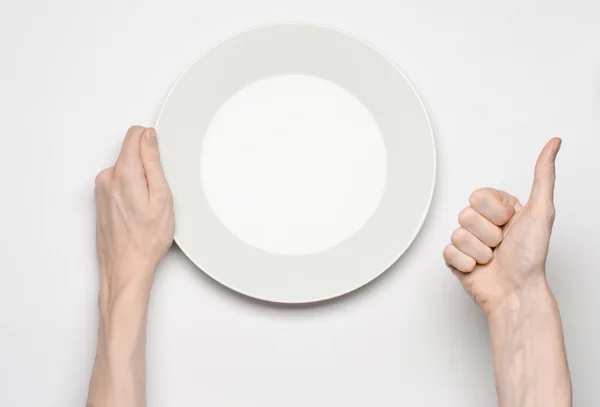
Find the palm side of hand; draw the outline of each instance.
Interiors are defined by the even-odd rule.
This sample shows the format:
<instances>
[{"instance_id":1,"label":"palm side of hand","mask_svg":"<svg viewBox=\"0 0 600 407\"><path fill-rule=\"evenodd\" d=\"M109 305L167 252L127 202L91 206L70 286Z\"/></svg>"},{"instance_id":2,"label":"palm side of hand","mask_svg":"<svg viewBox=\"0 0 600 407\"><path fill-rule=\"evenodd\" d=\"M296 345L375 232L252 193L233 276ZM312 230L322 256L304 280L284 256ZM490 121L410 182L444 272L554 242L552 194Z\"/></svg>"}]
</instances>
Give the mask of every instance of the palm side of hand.
<instances>
[{"instance_id":1,"label":"palm side of hand","mask_svg":"<svg viewBox=\"0 0 600 407\"><path fill-rule=\"evenodd\" d=\"M470 293L478 305L487 312L497 307L513 293L524 287L530 282L544 276L544 271L550 234L545 232L546 228L528 212L527 208L523 208L516 212L510 223L505 227L506 231L502 241L494 250L492 259L487 264L476 265L472 272L458 276L465 290ZM463 273L459 271L455 273Z\"/></svg>"},{"instance_id":2,"label":"palm side of hand","mask_svg":"<svg viewBox=\"0 0 600 407\"><path fill-rule=\"evenodd\" d=\"M497 247L495 258L491 264L498 269L511 270L515 284L523 283L529 278L539 273L544 271L551 231L551 219L537 219L527 207L516 213L514 219L506 227L507 231L501 244Z\"/></svg>"},{"instance_id":3,"label":"palm side of hand","mask_svg":"<svg viewBox=\"0 0 600 407\"><path fill-rule=\"evenodd\" d=\"M471 206L462 211L470 216L458 216L461 227L453 235L451 244L444 251L444 257L448 266L459 279L463 287L487 314L499 306L514 293L524 289L530 284L545 278L545 265L554 216L553 194L554 184L554 163L561 141L553 138L546 146L540 155L536 167L534 184L530 198L526 206L522 206L516 198L505 192L485 188L474 192L470 200Z\"/></svg>"}]
</instances>

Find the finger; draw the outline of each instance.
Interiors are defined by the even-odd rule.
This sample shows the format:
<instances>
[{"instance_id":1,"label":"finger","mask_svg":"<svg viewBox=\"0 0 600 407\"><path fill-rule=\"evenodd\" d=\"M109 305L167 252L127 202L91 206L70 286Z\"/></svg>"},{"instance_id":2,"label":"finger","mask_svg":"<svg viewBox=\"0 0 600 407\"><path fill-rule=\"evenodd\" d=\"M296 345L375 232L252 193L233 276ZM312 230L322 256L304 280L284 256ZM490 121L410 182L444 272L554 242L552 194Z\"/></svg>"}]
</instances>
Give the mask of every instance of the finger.
<instances>
[{"instance_id":1,"label":"finger","mask_svg":"<svg viewBox=\"0 0 600 407\"><path fill-rule=\"evenodd\" d=\"M561 146L562 141L558 138L552 138L546 145L540 154L537 160L534 175L534 180L528 204L532 209L537 208L542 209L553 208L553 200L555 181L555 161Z\"/></svg>"},{"instance_id":2,"label":"finger","mask_svg":"<svg viewBox=\"0 0 600 407\"><path fill-rule=\"evenodd\" d=\"M471 207L465 207L459 214L459 224L464 228L489 247L496 247L502 240L503 235L501 228L495 225Z\"/></svg>"},{"instance_id":3,"label":"finger","mask_svg":"<svg viewBox=\"0 0 600 407\"><path fill-rule=\"evenodd\" d=\"M479 264L486 264L491 260L493 253L491 248L478 239L464 228L458 228L452 233L451 240L452 244L459 250L475 260Z\"/></svg>"},{"instance_id":4,"label":"finger","mask_svg":"<svg viewBox=\"0 0 600 407\"><path fill-rule=\"evenodd\" d=\"M95 179L95 187L98 188L106 189L112 180L114 169L113 167L110 167L103 170L99 173L97 175Z\"/></svg>"},{"instance_id":5,"label":"finger","mask_svg":"<svg viewBox=\"0 0 600 407\"><path fill-rule=\"evenodd\" d=\"M461 272L466 273L473 271L476 265L476 261L475 260L459 250L453 245L449 244L444 248L443 255L444 259L446 263L449 267L453 267Z\"/></svg>"},{"instance_id":6,"label":"finger","mask_svg":"<svg viewBox=\"0 0 600 407\"><path fill-rule=\"evenodd\" d=\"M150 197L165 190L168 190L168 186L166 182L161 164L157 138L155 129L150 128L145 130L142 137L141 146L141 158L147 181Z\"/></svg>"},{"instance_id":7,"label":"finger","mask_svg":"<svg viewBox=\"0 0 600 407\"><path fill-rule=\"evenodd\" d=\"M513 217L516 211L521 208L519 201L513 196L503 191L490 188L480 188L472 193L469 198L469 202L472 208L497 226L503 226Z\"/></svg>"},{"instance_id":8,"label":"finger","mask_svg":"<svg viewBox=\"0 0 600 407\"><path fill-rule=\"evenodd\" d=\"M140 152L140 141L145 128L141 126L131 126L128 130L124 139L120 154L115 165L116 169L120 172L124 170L138 174L136 175L143 174L143 169Z\"/></svg>"}]
</instances>

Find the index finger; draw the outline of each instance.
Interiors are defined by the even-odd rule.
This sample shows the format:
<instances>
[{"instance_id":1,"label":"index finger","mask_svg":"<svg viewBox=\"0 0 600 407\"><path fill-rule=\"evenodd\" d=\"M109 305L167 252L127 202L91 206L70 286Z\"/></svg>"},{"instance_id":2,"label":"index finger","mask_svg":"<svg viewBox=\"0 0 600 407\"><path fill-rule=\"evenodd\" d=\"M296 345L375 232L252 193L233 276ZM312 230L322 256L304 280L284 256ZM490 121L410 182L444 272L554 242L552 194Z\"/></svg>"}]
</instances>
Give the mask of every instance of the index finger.
<instances>
[{"instance_id":1,"label":"index finger","mask_svg":"<svg viewBox=\"0 0 600 407\"><path fill-rule=\"evenodd\" d=\"M473 192L469 198L469 202L472 208L494 224L498 226L502 226L509 222L514 215L516 210L521 206L517 198L503 191L490 188L482 188Z\"/></svg>"},{"instance_id":2,"label":"index finger","mask_svg":"<svg viewBox=\"0 0 600 407\"><path fill-rule=\"evenodd\" d=\"M145 128L141 126L131 126L128 130L125 136L120 154L117 160L116 166L121 166L125 167L138 166L141 170L142 166L140 148L140 143L141 137Z\"/></svg>"}]
</instances>

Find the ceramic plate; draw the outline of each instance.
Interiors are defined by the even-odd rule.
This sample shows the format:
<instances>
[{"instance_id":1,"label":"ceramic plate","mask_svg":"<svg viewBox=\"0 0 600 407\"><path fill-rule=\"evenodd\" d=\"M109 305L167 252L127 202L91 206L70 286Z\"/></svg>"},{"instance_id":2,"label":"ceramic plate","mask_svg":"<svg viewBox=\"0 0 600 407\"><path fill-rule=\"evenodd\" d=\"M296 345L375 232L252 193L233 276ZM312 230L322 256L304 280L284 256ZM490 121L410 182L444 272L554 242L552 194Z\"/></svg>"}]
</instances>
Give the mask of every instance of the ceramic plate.
<instances>
[{"instance_id":1,"label":"ceramic plate","mask_svg":"<svg viewBox=\"0 0 600 407\"><path fill-rule=\"evenodd\" d=\"M420 229L430 205L435 180L435 147L428 116L415 90L397 66L377 49L355 36L333 28L305 23L281 23L250 29L222 41L195 61L180 78L166 99L156 125L160 141L164 170L174 196L176 226L175 239L180 248L198 268L223 285L245 295L270 302L291 303L309 303L333 298L360 288L380 275L394 263L410 245ZM377 125L385 145L386 177L380 200L370 216L354 234L326 249L301 255L273 253L248 243L232 233L211 208L202 180L200 158L207 130L223 105L241 90L259 81L286 75L294 75L328 81L353 95L369 111Z\"/></svg>"}]
</instances>

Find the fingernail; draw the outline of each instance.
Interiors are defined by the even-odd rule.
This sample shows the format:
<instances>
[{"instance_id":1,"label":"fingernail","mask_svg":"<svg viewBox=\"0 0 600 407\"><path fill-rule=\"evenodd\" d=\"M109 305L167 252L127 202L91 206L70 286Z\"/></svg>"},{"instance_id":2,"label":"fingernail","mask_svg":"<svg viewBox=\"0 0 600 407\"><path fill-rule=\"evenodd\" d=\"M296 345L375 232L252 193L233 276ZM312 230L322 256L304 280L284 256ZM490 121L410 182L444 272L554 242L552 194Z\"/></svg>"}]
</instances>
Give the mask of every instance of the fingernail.
<instances>
[{"instance_id":1,"label":"fingernail","mask_svg":"<svg viewBox=\"0 0 600 407\"><path fill-rule=\"evenodd\" d=\"M146 129L144 133L144 139L147 145L152 146L157 146L157 138L155 132L152 131L148 129Z\"/></svg>"}]
</instances>

